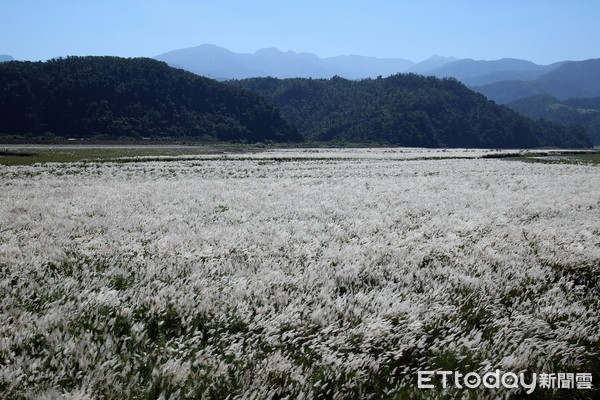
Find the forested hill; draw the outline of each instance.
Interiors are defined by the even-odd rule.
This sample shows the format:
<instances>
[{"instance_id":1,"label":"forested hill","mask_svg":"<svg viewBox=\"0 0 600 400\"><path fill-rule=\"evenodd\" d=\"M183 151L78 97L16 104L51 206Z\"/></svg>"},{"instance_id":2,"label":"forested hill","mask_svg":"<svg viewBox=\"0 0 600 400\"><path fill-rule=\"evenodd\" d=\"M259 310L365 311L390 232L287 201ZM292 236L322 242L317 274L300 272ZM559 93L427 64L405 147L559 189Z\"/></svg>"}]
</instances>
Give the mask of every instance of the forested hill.
<instances>
[{"instance_id":1,"label":"forested hill","mask_svg":"<svg viewBox=\"0 0 600 400\"><path fill-rule=\"evenodd\" d=\"M279 111L266 100L256 94L170 67L165 63L146 58L128 59L113 57L70 57L46 62L7 62L0 65L0 135L53 136L105 139L131 138L185 138L250 142L269 140L280 142L303 140L296 129L282 118Z\"/></svg>"},{"instance_id":2,"label":"forested hill","mask_svg":"<svg viewBox=\"0 0 600 400\"><path fill-rule=\"evenodd\" d=\"M403 146L423 146L525 148L545 146L568 147L583 147L592 146L590 140L581 128L568 128L548 122L534 121L486 99L483 95L474 92L454 79L441 79L413 74L399 74L384 78L353 81L337 77L330 79L292 79L258 78L229 81L231 85L248 89L269 99L282 110L283 115L298 127L299 132L307 139L313 140L370 143L384 143Z\"/></svg>"},{"instance_id":3,"label":"forested hill","mask_svg":"<svg viewBox=\"0 0 600 400\"><path fill-rule=\"evenodd\" d=\"M582 126L586 131L595 145L600 145L600 97L588 98L576 98L564 100L560 100L555 97L547 95L539 95L518 100L507 104L508 107L524 115L534 118L541 118L568 126Z\"/></svg>"},{"instance_id":4,"label":"forested hill","mask_svg":"<svg viewBox=\"0 0 600 400\"><path fill-rule=\"evenodd\" d=\"M300 141L304 138L318 141L409 146L488 147L516 148L545 146L572 147L591 146L590 141L581 128L567 128L548 122L535 122L490 101L453 79L442 79L411 74L399 74L384 78L353 81L337 77L330 79L290 79L258 78L222 83L171 67L161 62L147 58L127 59L115 57L70 57L46 62L0 62L0 136L59 136L71 138L113 139L136 139L141 138L211 140L249 142L270 141L279 142Z\"/></svg>"}]
</instances>

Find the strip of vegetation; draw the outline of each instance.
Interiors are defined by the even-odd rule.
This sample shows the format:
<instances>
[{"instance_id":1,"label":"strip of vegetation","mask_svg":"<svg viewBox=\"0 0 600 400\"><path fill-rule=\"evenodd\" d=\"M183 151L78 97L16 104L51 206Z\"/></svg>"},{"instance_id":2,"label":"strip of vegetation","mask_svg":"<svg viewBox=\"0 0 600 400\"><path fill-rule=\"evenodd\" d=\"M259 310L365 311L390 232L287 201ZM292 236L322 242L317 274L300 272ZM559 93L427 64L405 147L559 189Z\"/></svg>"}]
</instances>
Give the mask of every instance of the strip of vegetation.
<instances>
[{"instance_id":1,"label":"strip of vegetation","mask_svg":"<svg viewBox=\"0 0 600 400\"><path fill-rule=\"evenodd\" d=\"M107 146L96 148L80 148L76 147L68 148L62 147L37 149L33 152L29 150L12 150L0 151L0 165L31 165L41 163L65 163L87 161L110 161L123 158L154 157L176 157L190 155L220 154L224 152L242 151L239 146L229 146L207 147L203 146L175 147L151 147L147 148L139 147L127 147ZM261 149L249 146L244 149L247 151L257 151Z\"/></svg>"},{"instance_id":2,"label":"strip of vegetation","mask_svg":"<svg viewBox=\"0 0 600 400\"><path fill-rule=\"evenodd\" d=\"M0 158L3 157L30 157L35 156L35 153L24 152L20 152L4 151L0 150Z\"/></svg>"},{"instance_id":3,"label":"strip of vegetation","mask_svg":"<svg viewBox=\"0 0 600 400\"><path fill-rule=\"evenodd\" d=\"M567 152L545 153L527 153L522 155L517 159L529 162L536 162L556 164L579 164L583 163L590 164L600 164L600 151L590 151L588 152L582 151L576 152Z\"/></svg>"}]
</instances>

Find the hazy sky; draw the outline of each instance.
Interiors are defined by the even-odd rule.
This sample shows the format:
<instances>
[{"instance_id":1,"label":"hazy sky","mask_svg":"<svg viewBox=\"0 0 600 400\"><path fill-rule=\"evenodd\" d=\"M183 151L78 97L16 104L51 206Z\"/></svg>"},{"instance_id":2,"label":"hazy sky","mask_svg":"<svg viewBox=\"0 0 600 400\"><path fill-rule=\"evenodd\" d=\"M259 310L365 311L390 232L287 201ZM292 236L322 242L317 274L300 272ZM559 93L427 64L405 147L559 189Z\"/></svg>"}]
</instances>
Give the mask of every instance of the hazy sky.
<instances>
[{"instance_id":1,"label":"hazy sky","mask_svg":"<svg viewBox=\"0 0 600 400\"><path fill-rule=\"evenodd\" d=\"M37 60L69 55L154 56L171 50L209 43L228 48L233 51L251 53L265 47L314 53L322 57L346 54L406 58L417 62L436 54L446 56L491 60L506 57L528 59L541 64L564 60L580 60L600 57L600 1L596 0L371 0L367 1L287 0L144 0L0 0L0 54L8 54L23 60Z\"/></svg>"}]
</instances>

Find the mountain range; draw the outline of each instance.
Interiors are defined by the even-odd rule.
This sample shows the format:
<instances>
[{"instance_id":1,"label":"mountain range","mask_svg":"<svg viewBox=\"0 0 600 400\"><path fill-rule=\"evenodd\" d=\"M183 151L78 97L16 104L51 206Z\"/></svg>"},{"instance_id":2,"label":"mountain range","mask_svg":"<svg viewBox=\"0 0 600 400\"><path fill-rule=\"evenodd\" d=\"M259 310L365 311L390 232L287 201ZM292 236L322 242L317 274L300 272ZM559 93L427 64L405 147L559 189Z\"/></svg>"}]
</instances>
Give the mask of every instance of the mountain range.
<instances>
[{"instance_id":1,"label":"mountain range","mask_svg":"<svg viewBox=\"0 0 600 400\"><path fill-rule=\"evenodd\" d=\"M542 66L526 60L506 58L495 60L458 59L453 57L434 56L418 63L402 58L381 58L353 55L321 58L314 54L302 52L282 51L275 48L267 48L259 50L252 54L246 53L236 53L222 47L208 44L200 46L172 51L153 57L170 65L218 80L241 79L256 77L297 78L327 78L338 76L348 79L363 79L409 72L430 76L455 78L471 88L502 104L534 95L547 94L560 98L600 96L600 59L581 61L564 61Z\"/></svg>"},{"instance_id":2,"label":"mountain range","mask_svg":"<svg viewBox=\"0 0 600 400\"><path fill-rule=\"evenodd\" d=\"M260 77L293 78L299 77L308 78L327 78L338 76L348 79L361 79L392 75L398 73L409 72L440 77L454 77L469 86L479 86L507 80L515 80L532 81L561 66L565 61L547 65L539 65L530 61L506 58L492 61L465 59L459 59L452 57L434 56L418 63L402 58L381 58L352 55L321 58L314 54L289 51L281 51L275 48L261 49L252 54L246 53L236 53L224 48L208 44L200 46L172 51L159 55L154 58L198 74L220 80Z\"/></svg>"},{"instance_id":3,"label":"mountain range","mask_svg":"<svg viewBox=\"0 0 600 400\"><path fill-rule=\"evenodd\" d=\"M529 61L517 59L504 58L499 60L489 61L481 60L463 59L445 63L441 66L423 71L424 74L442 77L452 77L457 79L469 86L483 85L506 80L522 80L527 81L536 79L553 70L563 64L563 62L556 63L548 65L539 65Z\"/></svg>"},{"instance_id":4,"label":"mountain range","mask_svg":"<svg viewBox=\"0 0 600 400\"><path fill-rule=\"evenodd\" d=\"M379 58L353 55L322 58L310 53L299 53L291 51L284 52L274 48L267 48L256 51L254 54L236 53L224 48L209 44L205 44L200 46L172 51L153 57L158 60L167 62L169 65L182 68L194 73L219 80L238 79L268 76L282 78L302 77L309 78L329 78L335 75L342 76L349 79L359 79L381 75L387 76L398 72L405 71L416 64L411 61L399 58Z\"/></svg>"},{"instance_id":5,"label":"mountain range","mask_svg":"<svg viewBox=\"0 0 600 400\"><path fill-rule=\"evenodd\" d=\"M236 53L224 48L208 44L169 52L155 57L171 66L187 70L196 74L219 80L244 79L254 77L269 77L286 78L299 77L317 79L337 76L352 80L392 76L398 73L414 73L422 75L457 79L471 89L530 118L542 118L570 126L576 125L583 126L597 145L600 141L595 114L585 111L592 109L573 105L568 99L579 99L578 103L594 104L593 110L600 95L600 58L581 61L564 61L546 65L539 65L530 61L507 58L489 61L436 56L417 63L401 58L381 58L352 55L322 58L310 53L284 52L274 48L262 49L252 54ZM13 57L0 54L0 62L13 61Z\"/></svg>"},{"instance_id":6,"label":"mountain range","mask_svg":"<svg viewBox=\"0 0 600 400\"><path fill-rule=\"evenodd\" d=\"M310 53L283 52L275 48L262 49L252 54L235 53L222 47L206 44L196 47L173 51L154 57L171 65L202 75L222 80L262 77L289 78L328 78L336 76L354 80L389 76L398 73L413 73L441 78L455 78L471 89L484 95L489 99L507 106L532 118L539 118L542 114L550 120L567 125L581 120L565 113L546 108L540 109L540 99L536 96L549 96L559 101L576 98L589 98L600 97L600 58L581 61L562 61L542 66L526 60L507 58L492 60L459 59L452 57L434 56L418 63L400 58L378 58L353 55L322 58ZM592 129L587 115L584 125L596 143L600 143L600 136ZM530 107L527 101L532 96Z\"/></svg>"},{"instance_id":7,"label":"mountain range","mask_svg":"<svg viewBox=\"0 0 600 400\"><path fill-rule=\"evenodd\" d=\"M339 76L348 79L359 79L384 77L399 73L411 72L427 76L448 77L457 79L472 89L501 104L505 104L534 95L549 95L560 99L590 97L600 96L600 59L570 62L564 61L542 66L526 60L506 58L495 60L458 59L453 57L434 56L418 63L402 58L380 58L355 55L346 55L322 58L312 53L288 51L281 51L275 48L267 48L259 50L252 54L246 53L235 53L225 48L209 44L204 44L199 46L172 51L153 57L172 66L187 70L196 74L218 80L241 79L257 77L296 78L328 78ZM0 61L12 61L13 57L6 55L0 55Z\"/></svg>"}]
</instances>

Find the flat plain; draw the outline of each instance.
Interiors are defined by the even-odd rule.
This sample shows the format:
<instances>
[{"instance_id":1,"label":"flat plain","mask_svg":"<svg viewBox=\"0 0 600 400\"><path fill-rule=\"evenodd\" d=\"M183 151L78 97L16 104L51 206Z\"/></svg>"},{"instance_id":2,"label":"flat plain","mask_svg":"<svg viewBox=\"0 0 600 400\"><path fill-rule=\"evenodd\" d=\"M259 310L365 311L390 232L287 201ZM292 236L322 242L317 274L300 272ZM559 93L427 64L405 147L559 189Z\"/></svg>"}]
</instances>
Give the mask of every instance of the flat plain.
<instances>
[{"instance_id":1,"label":"flat plain","mask_svg":"<svg viewBox=\"0 0 600 400\"><path fill-rule=\"evenodd\" d=\"M23 165L3 165L0 172L0 398L89 399L308 398L549 398L563 396L595 398L598 389L551 391L539 388L529 397L520 389L417 389L417 371L442 370L482 373L495 370L531 373L591 373L597 387L600 365L600 180L598 164L581 159L574 162L525 162L492 157L504 152L488 150L370 149L290 149L245 153L169 155L133 154L123 158Z\"/></svg>"}]
</instances>

